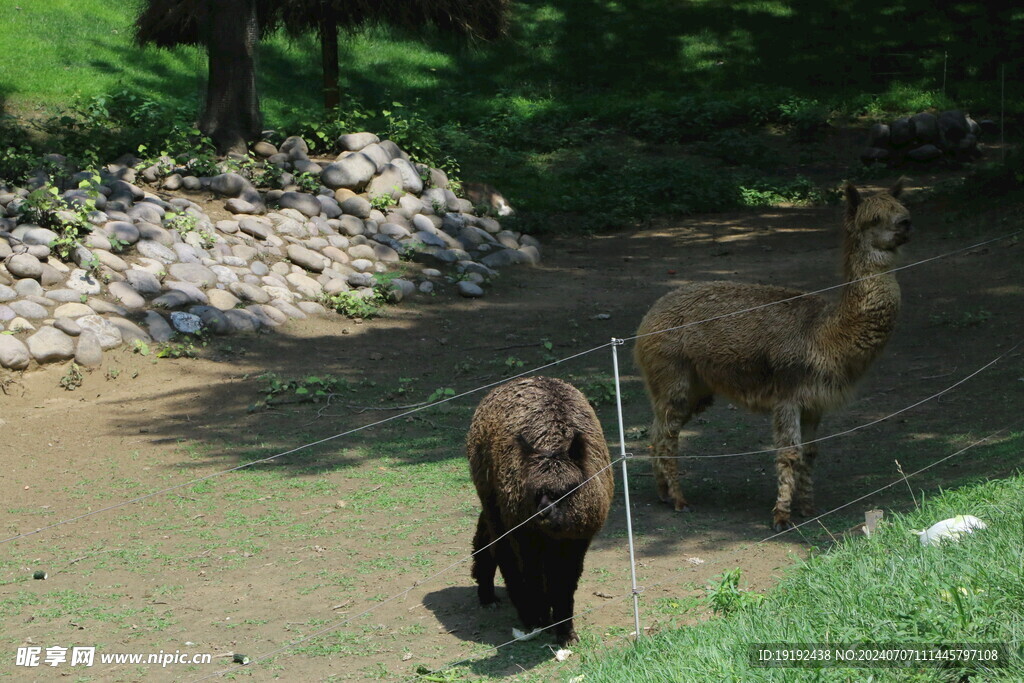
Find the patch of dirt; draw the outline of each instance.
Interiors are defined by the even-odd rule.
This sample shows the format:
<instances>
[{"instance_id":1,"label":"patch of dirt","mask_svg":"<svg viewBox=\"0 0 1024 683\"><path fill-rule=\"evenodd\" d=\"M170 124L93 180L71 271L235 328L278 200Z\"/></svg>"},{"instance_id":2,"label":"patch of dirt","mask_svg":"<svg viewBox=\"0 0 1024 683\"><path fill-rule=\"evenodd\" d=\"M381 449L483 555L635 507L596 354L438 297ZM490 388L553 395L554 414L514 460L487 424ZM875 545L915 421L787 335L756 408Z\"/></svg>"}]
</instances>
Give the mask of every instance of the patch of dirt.
<instances>
[{"instance_id":1,"label":"patch of dirt","mask_svg":"<svg viewBox=\"0 0 1024 683\"><path fill-rule=\"evenodd\" d=\"M425 580L468 555L478 507L461 450L465 429L480 393L400 419L396 406L420 402L436 388L467 390L632 333L655 299L685 279L730 279L816 289L837 283L839 206L694 217L638 231L546 242L541 267L505 270L481 301L443 295L390 309L387 317L359 324L340 318L294 322L272 334L215 340L198 359L158 359L125 351L113 354L73 392L58 386L66 367L46 367L5 382L0 397L0 484L4 493L3 539L88 513L93 515L0 545L0 646L6 654L0 677L51 679L72 672L105 680L178 680L202 677L233 666L256 680L403 679L419 664L434 669L468 658L474 675L559 674L577 665L578 658L553 666L547 638L498 649L518 624L506 600L495 612L478 609L468 562ZM826 545L873 507L904 510L915 505L903 482L817 523L766 542L775 490L773 458L765 455L680 462L683 489L697 511L680 515L656 500L649 462L637 458L629 465L643 629L650 631L705 619L708 611L693 602L720 573L739 566L744 587L761 592L812 545ZM822 435L861 426L937 393L1020 342L1024 265L1019 242L1000 242L901 272L905 304L896 333L851 404L824 419ZM898 416L823 444L815 478L818 505L830 510L899 478L894 459L909 473L998 429L1019 430L1024 364L1018 350L961 386ZM584 652L626 643L633 628L621 476L617 469L616 504L590 552L576 601ZM909 263L1019 228L1015 206L971 218L915 204L915 233L903 257ZM67 666L20 669L10 666L17 646L97 645L104 652L212 653L220 656L206 666L99 664L85 671ZM769 422L720 402L688 426L680 453L711 455L770 447ZM254 410L266 371L285 377L333 375L351 380L352 392L316 405L299 403ZM607 400L612 358L608 347L543 371L572 380L596 397L608 440L620 451L613 403ZM911 480L916 495L978 479L1007 476L1020 462L988 458L977 448ZM627 345L620 349L628 451L643 457L650 412ZM108 506L342 433L386 417L393 421L248 468L102 512ZM275 658L243 668L231 664L230 652L260 657L281 651ZM45 582L30 579L36 568L50 572ZM325 634L290 647L321 629Z\"/></svg>"}]
</instances>

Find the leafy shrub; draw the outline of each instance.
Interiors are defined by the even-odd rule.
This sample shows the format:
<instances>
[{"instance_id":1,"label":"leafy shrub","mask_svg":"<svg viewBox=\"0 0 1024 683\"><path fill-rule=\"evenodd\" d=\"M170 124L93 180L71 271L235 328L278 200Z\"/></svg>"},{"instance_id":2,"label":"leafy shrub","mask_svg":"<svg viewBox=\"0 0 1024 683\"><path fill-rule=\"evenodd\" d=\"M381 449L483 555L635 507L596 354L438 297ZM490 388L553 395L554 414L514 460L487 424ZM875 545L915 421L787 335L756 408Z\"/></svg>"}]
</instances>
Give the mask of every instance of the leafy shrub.
<instances>
[{"instance_id":1,"label":"leafy shrub","mask_svg":"<svg viewBox=\"0 0 1024 683\"><path fill-rule=\"evenodd\" d=\"M190 233L194 233L198 235L202 247L206 249L212 248L216 242L216 233L199 226L199 217L188 211L180 212L169 212L164 220L164 226L168 228L176 231L183 237Z\"/></svg>"},{"instance_id":2,"label":"leafy shrub","mask_svg":"<svg viewBox=\"0 0 1024 683\"><path fill-rule=\"evenodd\" d=\"M782 122L788 125L796 136L801 139L808 139L823 128L827 127L831 109L815 99L793 96L788 98L778 106Z\"/></svg>"},{"instance_id":3,"label":"leafy shrub","mask_svg":"<svg viewBox=\"0 0 1024 683\"><path fill-rule=\"evenodd\" d=\"M95 172L91 177L81 181L79 187L85 191L85 198L79 197L74 201L63 198L58 189L51 181L29 193L20 209L22 216L28 221L52 230L58 234L58 238L49 246L63 260L69 259L79 245L81 237L90 232L92 227L88 220L90 212L95 211L95 201L99 194L100 178Z\"/></svg>"},{"instance_id":4,"label":"leafy shrub","mask_svg":"<svg viewBox=\"0 0 1024 683\"><path fill-rule=\"evenodd\" d=\"M839 192L835 189L826 190L818 187L813 181L803 176L798 176L794 179L781 179L763 178L749 179L741 182L740 189L743 205L750 207L771 206L786 203L806 205L830 203L839 199Z\"/></svg>"},{"instance_id":5,"label":"leafy shrub","mask_svg":"<svg viewBox=\"0 0 1024 683\"><path fill-rule=\"evenodd\" d=\"M287 131L289 135L300 135L314 151L321 153L339 152L337 141L341 135L371 128L368 124L374 117L373 112L368 110L350 96L345 96L337 108L322 113L300 112L292 118L282 122L281 129Z\"/></svg>"},{"instance_id":6,"label":"leafy shrub","mask_svg":"<svg viewBox=\"0 0 1024 683\"><path fill-rule=\"evenodd\" d=\"M372 296L365 296L353 291L345 291L332 295L324 294L321 299L321 303L341 314L351 318L363 318L368 319L378 316L381 312L382 300L376 290Z\"/></svg>"},{"instance_id":7,"label":"leafy shrub","mask_svg":"<svg viewBox=\"0 0 1024 683\"><path fill-rule=\"evenodd\" d=\"M294 176L294 182L303 192L314 193L319 192L321 185L320 176L314 173L308 172L302 172Z\"/></svg>"}]
</instances>

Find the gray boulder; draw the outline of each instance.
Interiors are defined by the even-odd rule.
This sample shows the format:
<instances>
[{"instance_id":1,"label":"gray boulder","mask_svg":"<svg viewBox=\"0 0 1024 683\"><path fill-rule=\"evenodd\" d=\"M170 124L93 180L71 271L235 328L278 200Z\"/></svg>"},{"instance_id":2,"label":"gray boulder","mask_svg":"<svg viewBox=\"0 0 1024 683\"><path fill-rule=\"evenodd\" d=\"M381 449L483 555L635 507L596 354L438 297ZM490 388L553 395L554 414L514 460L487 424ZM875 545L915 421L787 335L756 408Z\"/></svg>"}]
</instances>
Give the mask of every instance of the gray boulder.
<instances>
[{"instance_id":1,"label":"gray boulder","mask_svg":"<svg viewBox=\"0 0 1024 683\"><path fill-rule=\"evenodd\" d=\"M322 206L315 196L299 192L284 192L277 201L282 208L288 208L296 210L308 217L318 216L322 210Z\"/></svg>"},{"instance_id":2,"label":"gray boulder","mask_svg":"<svg viewBox=\"0 0 1024 683\"><path fill-rule=\"evenodd\" d=\"M0 335L0 366L13 370L23 370L29 365L31 358L29 350L19 339L9 335Z\"/></svg>"},{"instance_id":3,"label":"gray boulder","mask_svg":"<svg viewBox=\"0 0 1024 683\"><path fill-rule=\"evenodd\" d=\"M238 197L242 192L250 183L241 175L234 173L225 173L213 177L210 181L210 190L218 194L229 197Z\"/></svg>"},{"instance_id":4,"label":"gray boulder","mask_svg":"<svg viewBox=\"0 0 1024 683\"><path fill-rule=\"evenodd\" d=\"M102 364L103 356L103 349L98 338L95 333L90 330L85 330L79 335L75 344L75 350L74 354L75 362L86 367L97 367Z\"/></svg>"},{"instance_id":5,"label":"gray boulder","mask_svg":"<svg viewBox=\"0 0 1024 683\"><path fill-rule=\"evenodd\" d=\"M25 341L31 356L39 363L57 362L74 358L75 346L73 338L53 327L47 325L40 329Z\"/></svg>"},{"instance_id":6,"label":"gray boulder","mask_svg":"<svg viewBox=\"0 0 1024 683\"><path fill-rule=\"evenodd\" d=\"M377 143L381 140L375 134L367 132L361 132L342 135L337 140L338 147L343 150L356 152L361 150L371 144Z\"/></svg>"},{"instance_id":7,"label":"gray boulder","mask_svg":"<svg viewBox=\"0 0 1024 683\"><path fill-rule=\"evenodd\" d=\"M334 190L345 188L355 191L361 191L376 173L377 169L376 162L361 152L357 152L326 166L321 174L321 182L327 187Z\"/></svg>"}]
</instances>

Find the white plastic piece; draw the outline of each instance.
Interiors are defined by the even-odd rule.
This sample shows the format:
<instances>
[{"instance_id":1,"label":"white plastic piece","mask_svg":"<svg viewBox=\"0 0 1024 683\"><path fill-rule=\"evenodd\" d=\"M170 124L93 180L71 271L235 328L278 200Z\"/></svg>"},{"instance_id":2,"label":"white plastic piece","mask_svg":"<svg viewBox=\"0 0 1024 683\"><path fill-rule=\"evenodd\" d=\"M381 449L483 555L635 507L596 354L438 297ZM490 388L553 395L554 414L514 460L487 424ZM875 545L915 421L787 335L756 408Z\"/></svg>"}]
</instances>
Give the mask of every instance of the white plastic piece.
<instances>
[{"instance_id":1,"label":"white plastic piece","mask_svg":"<svg viewBox=\"0 0 1024 683\"><path fill-rule=\"evenodd\" d=\"M543 630L540 628L536 628L528 634L517 628L512 628L513 637L517 640L523 640L523 641L532 639Z\"/></svg>"},{"instance_id":2,"label":"white plastic piece","mask_svg":"<svg viewBox=\"0 0 1024 683\"><path fill-rule=\"evenodd\" d=\"M986 524L976 517L969 515L959 515L955 517L940 521L923 531L913 530L911 531L919 536L921 544L926 546L940 543L945 539L958 540L962 534L971 533L976 529L987 529Z\"/></svg>"},{"instance_id":3,"label":"white plastic piece","mask_svg":"<svg viewBox=\"0 0 1024 683\"><path fill-rule=\"evenodd\" d=\"M566 648L560 648L555 653L555 659L560 662L566 661L573 653L570 649Z\"/></svg>"}]
</instances>

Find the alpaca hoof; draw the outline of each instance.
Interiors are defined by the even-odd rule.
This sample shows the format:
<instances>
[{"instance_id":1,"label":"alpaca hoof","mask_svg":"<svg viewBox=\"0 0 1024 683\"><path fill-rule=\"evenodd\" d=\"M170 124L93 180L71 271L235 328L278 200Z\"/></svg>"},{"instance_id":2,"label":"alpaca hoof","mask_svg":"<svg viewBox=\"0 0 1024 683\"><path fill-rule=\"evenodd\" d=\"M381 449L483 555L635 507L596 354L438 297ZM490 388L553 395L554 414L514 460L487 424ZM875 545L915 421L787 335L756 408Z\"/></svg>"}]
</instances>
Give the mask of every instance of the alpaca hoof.
<instances>
[{"instance_id":1,"label":"alpaca hoof","mask_svg":"<svg viewBox=\"0 0 1024 683\"><path fill-rule=\"evenodd\" d=\"M559 634L556 638L557 644L561 647L565 647L579 642L579 638L574 629L565 634Z\"/></svg>"},{"instance_id":2,"label":"alpaca hoof","mask_svg":"<svg viewBox=\"0 0 1024 683\"><path fill-rule=\"evenodd\" d=\"M693 512L694 510L693 506L692 506L687 503L683 502L684 503L675 503L674 508L676 512Z\"/></svg>"},{"instance_id":3,"label":"alpaca hoof","mask_svg":"<svg viewBox=\"0 0 1024 683\"><path fill-rule=\"evenodd\" d=\"M778 533L783 532L789 529L794 528L794 524L790 520L789 518L780 518L775 520L773 526L773 530Z\"/></svg>"}]
</instances>

